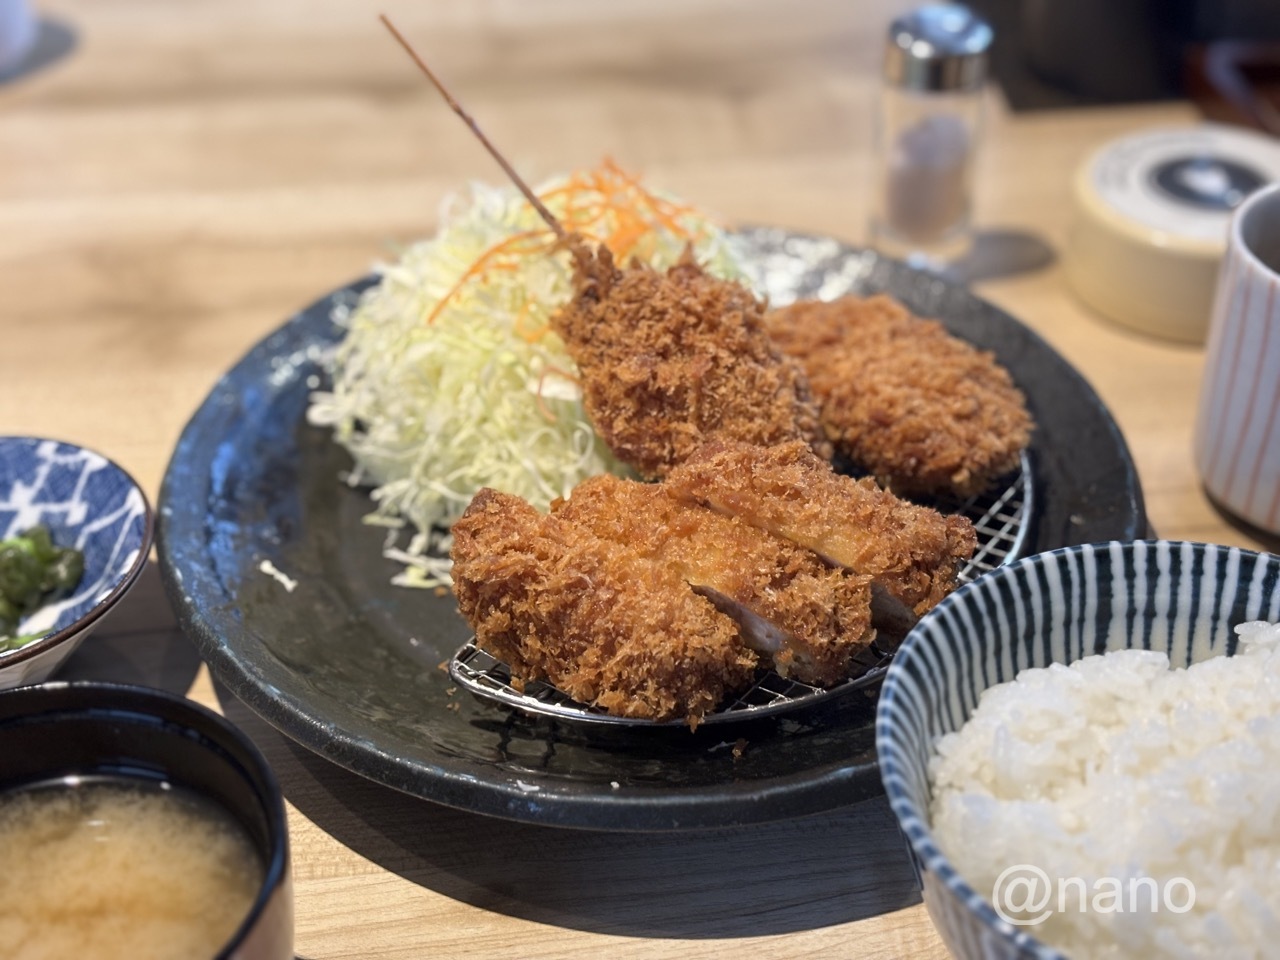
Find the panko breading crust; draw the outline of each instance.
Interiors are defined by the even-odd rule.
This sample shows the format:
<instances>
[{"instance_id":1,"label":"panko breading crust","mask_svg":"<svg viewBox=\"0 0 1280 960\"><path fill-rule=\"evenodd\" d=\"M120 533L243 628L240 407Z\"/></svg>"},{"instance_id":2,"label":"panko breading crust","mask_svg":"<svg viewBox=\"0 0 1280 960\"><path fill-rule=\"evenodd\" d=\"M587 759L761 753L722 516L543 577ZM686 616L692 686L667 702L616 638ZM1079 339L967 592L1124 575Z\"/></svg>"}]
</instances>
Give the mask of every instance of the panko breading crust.
<instances>
[{"instance_id":1,"label":"panko breading crust","mask_svg":"<svg viewBox=\"0 0 1280 960\"><path fill-rule=\"evenodd\" d=\"M947 515L903 500L877 486L870 478L856 479L836 473L801 442L763 448L744 444L720 443L708 445L669 474L663 485L672 496L710 507L811 550L833 563L872 577L918 615L931 608L955 587L958 569L976 550L976 534L968 518Z\"/></svg>"},{"instance_id":2,"label":"panko breading crust","mask_svg":"<svg viewBox=\"0 0 1280 960\"><path fill-rule=\"evenodd\" d=\"M729 695L747 686L762 663L805 683L828 687L850 676L854 658L874 640L875 590L885 591L918 615L955 588L958 566L974 552L972 523L900 500L872 482L838 475L801 440L768 448L729 442L711 443L655 485L604 475L582 482L544 516L521 498L485 488L453 526L453 579L460 610L475 632L477 645L509 664L516 682L545 678L570 696L620 716L697 723Z\"/></svg>"},{"instance_id":3,"label":"panko breading crust","mask_svg":"<svg viewBox=\"0 0 1280 960\"><path fill-rule=\"evenodd\" d=\"M579 702L594 703L611 714L657 720L686 718L693 726L731 691L748 685L758 662L755 654L742 645L736 625L688 587L674 567L647 559L552 515L545 517L523 499L486 488L479 492L453 528L453 578L460 611L475 631L478 645L509 664L516 680L546 679Z\"/></svg>"},{"instance_id":4,"label":"panko breading crust","mask_svg":"<svg viewBox=\"0 0 1280 960\"><path fill-rule=\"evenodd\" d=\"M553 503L552 515L674 570L692 587L710 588L729 600L740 618L750 625L768 622L767 641L776 639L778 647L768 657L777 673L816 686L830 686L850 676L851 658L871 643L870 578L831 567L810 551L733 518L671 498L663 484L642 483L605 475L589 479L575 487L570 498ZM746 643L759 650L761 637L753 635ZM738 607L749 612L744 619Z\"/></svg>"},{"instance_id":5,"label":"panko breading crust","mask_svg":"<svg viewBox=\"0 0 1280 960\"><path fill-rule=\"evenodd\" d=\"M617 457L647 478L659 478L708 440L719 438L766 444L802 439L828 459L833 451L824 434L817 408L799 363L782 355L769 339L764 326L764 305L744 285L709 276L693 261L691 253L664 274L637 262L620 271L606 248L601 247L591 255L578 257L575 297L551 322L579 369L585 408L596 430Z\"/></svg>"},{"instance_id":6,"label":"panko breading crust","mask_svg":"<svg viewBox=\"0 0 1280 960\"><path fill-rule=\"evenodd\" d=\"M1033 426L1023 395L992 355L950 335L940 323L915 316L891 297L879 295L865 299L849 296L830 302L804 301L771 312L767 319L769 334L780 349L801 362L821 407L823 425L836 447L894 491L901 493L951 493L964 497L979 492L1018 464L1020 452L1027 446Z\"/></svg>"}]
</instances>

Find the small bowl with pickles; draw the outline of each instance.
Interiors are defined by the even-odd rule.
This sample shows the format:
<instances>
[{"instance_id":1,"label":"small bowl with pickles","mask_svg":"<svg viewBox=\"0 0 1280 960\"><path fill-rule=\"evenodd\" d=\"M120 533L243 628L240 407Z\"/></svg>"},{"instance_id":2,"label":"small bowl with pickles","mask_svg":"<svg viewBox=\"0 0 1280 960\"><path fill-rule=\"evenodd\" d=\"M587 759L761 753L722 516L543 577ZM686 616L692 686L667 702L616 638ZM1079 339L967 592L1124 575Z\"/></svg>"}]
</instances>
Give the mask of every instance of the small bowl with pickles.
<instances>
[{"instance_id":1,"label":"small bowl with pickles","mask_svg":"<svg viewBox=\"0 0 1280 960\"><path fill-rule=\"evenodd\" d=\"M136 582L145 565L152 541L153 515L145 495L127 472L101 454L69 443L33 437L0 437L0 690L44 681L61 665Z\"/></svg>"}]
</instances>

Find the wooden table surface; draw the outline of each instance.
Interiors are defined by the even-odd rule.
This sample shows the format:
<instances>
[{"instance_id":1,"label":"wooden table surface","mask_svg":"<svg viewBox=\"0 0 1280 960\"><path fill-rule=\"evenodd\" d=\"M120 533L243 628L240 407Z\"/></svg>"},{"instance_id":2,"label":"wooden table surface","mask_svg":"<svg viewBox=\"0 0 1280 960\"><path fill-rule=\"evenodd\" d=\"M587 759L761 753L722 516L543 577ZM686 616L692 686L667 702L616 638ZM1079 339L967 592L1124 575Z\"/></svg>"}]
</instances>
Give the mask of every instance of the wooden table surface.
<instances>
[{"instance_id":1,"label":"wooden table surface","mask_svg":"<svg viewBox=\"0 0 1280 960\"><path fill-rule=\"evenodd\" d=\"M71 49L33 74L0 84L0 433L59 437L98 448L133 472L153 500L180 429L223 370L296 309L434 229L440 201L471 178L497 182L500 173L377 25L378 9L355 0L187 0L49 0L37 3L49 40L72 40ZM67 667L67 675L135 680L180 690L227 713L252 733L279 773L290 805L299 956L307 958L718 957L943 957L890 812L882 801L763 826L686 834L630 835L552 829L491 820L405 797L343 771L287 741L213 686L191 645L176 632L153 569ZM731 223L766 223L862 242L868 207L870 123L883 26L905 3L822 0L560 0L396 2L384 5L530 179L594 164L605 154ZM1227 523L1205 500L1191 462L1190 434L1204 351L1145 338L1103 320L1072 299L1057 263L976 285L979 293L1031 325L1087 377L1117 418L1138 465L1152 527L1162 536L1268 547ZM1195 119L1188 104L1013 114L993 92L976 186L979 225L1061 251L1070 216L1069 176L1094 146L1138 127Z\"/></svg>"}]
</instances>

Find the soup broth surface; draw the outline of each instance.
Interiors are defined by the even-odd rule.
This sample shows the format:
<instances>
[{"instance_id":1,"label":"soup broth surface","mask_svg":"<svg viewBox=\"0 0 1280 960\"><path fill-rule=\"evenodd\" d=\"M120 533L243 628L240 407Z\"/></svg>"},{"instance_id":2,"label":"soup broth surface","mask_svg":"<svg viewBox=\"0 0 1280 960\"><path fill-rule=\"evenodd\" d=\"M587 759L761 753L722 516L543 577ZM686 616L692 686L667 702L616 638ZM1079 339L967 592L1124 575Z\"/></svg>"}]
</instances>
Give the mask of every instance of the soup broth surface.
<instances>
[{"instance_id":1,"label":"soup broth surface","mask_svg":"<svg viewBox=\"0 0 1280 960\"><path fill-rule=\"evenodd\" d=\"M213 803L183 790L114 780L32 788L0 794L0 904L0 952L14 960L67 960L90 957L100 960L211 960L235 932L255 898L266 871L242 826Z\"/></svg>"}]
</instances>

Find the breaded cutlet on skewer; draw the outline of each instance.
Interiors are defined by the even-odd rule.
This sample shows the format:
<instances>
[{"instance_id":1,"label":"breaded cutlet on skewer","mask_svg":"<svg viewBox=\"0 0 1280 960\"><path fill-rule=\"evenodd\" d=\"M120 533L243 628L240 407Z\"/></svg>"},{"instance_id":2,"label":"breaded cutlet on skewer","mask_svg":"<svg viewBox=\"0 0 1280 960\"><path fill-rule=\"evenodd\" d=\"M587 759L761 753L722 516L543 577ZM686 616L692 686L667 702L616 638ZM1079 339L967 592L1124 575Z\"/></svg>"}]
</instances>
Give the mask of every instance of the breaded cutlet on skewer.
<instances>
[{"instance_id":1,"label":"breaded cutlet on skewer","mask_svg":"<svg viewBox=\"0 0 1280 960\"><path fill-rule=\"evenodd\" d=\"M551 515L679 572L681 579L739 624L745 643L761 654L780 675L818 686L831 686L850 676L852 658L868 646L876 635L870 624L870 578L831 567L812 552L731 517L671 498L662 484L640 483L602 474L576 486L569 499L554 502Z\"/></svg>"},{"instance_id":2,"label":"breaded cutlet on skewer","mask_svg":"<svg viewBox=\"0 0 1280 960\"><path fill-rule=\"evenodd\" d=\"M606 248L600 247L590 262L578 261L575 296L551 321L579 370L585 408L594 427L616 456L648 479L660 478L708 441L720 439L768 445L800 439L825 458L833 453L823 434L818 412L799 362L783 356L769 340L764 324L765 305L743 284L711 277L688 255L665 273L637 263L620 270Z\"/></svg>"},{"instance_id":3,"label":"breaded cutlet on skewer","mask_svg":"<svg viewBox=\"0 0 1280 960\"><path fill-rule=\"evenodd\" d=\"M710 444L670 473L663 484L672 496L725 513L813 551L834 564L867 575L917 615L929 609L955 588L958 570L977 548L972 522L899 499L867 478L857 479L839 474L802 444L794 443L765 448L743 444Z\"/></svg>"},{"instance_id":4,"label":"breaded cutlet on skewer","mask_svg":"<svg viewBox=\"0 0 1280 960\"><path fill-rule=\"evenodd\" d=\"M804 301L772 311L766 320L773 343L804 366L811 387L820 404L824 428L837 449L897 493L969 496L980 492L1017 465L1034 427L1023 395L993 356L953 336L937 321L916 317L890 296L880 295L865 299L849 296L830 302Z\"/></svg>"},{"instance_id":5,"label":"breaded cutlet on skewer","mask_svg":"<svg viewBox=\"0 0 1280 960\"><path fill-rule=\"evenodd\" d=\"M764 305L744 284L712 277L694 262L690 250L682 262L663 273L637 262L618 267L606 246L594 247L559 223L385 15L383 23L574 257L576 295L551 322L578 368L585 409L597 433L619 459L647 478L658 478L703 443L718 438L768 444L802 439L823 457L833 455L801 367L772 344L764 327Z\"/></svg>"}]
</instances>

